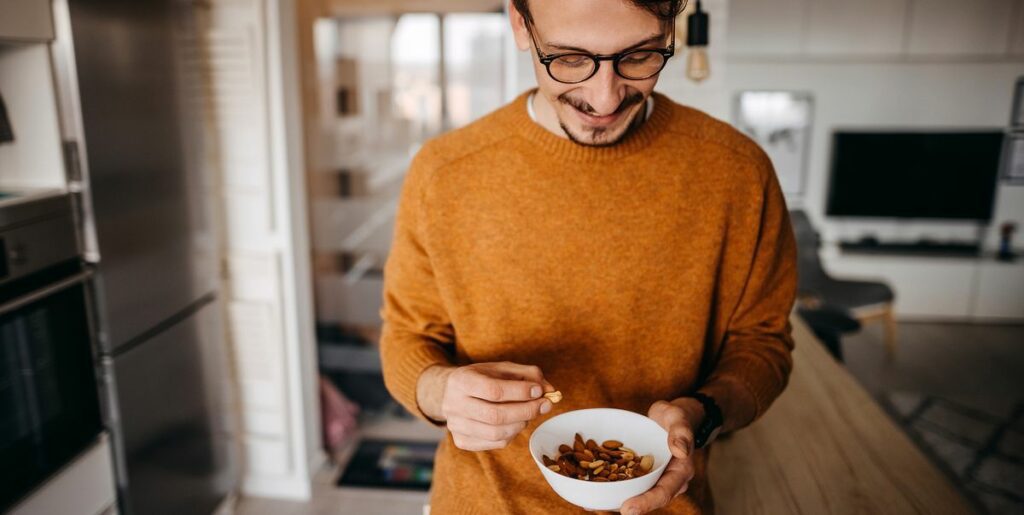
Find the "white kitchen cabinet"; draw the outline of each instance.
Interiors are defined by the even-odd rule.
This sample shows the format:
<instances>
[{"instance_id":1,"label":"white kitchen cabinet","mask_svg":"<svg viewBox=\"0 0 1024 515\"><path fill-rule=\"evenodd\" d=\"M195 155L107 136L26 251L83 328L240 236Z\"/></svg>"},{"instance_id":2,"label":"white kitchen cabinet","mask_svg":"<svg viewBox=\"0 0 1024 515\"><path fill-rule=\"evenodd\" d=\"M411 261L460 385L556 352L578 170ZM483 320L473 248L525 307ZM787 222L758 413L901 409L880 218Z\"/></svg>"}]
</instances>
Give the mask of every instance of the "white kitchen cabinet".
<instances>
[{"instance_id":1,"label":"white kitchen cabinet","mask_svg":"<svg viewBox=\"0 0 1024 515\"><path fill-rule=\"evenodd\" d=\"M808 3L807 33L804 42L803 52L809 56L897 56L903 53L903 37L908 0L863 0L856 2L845 0L815 0Z\"/></svg>"},{"instance_id":2,"label":"white kitchen cabinet","mask_svg":"<svg viewBox=\"0 0 1024 515\"><path fill-rule=\"evenodd\" d=\"M729 42L728 54L733 55L780 55L791 56L800 54L807 10L807 0L779 0L771 2L760 0L732 0L729 5L728 26Z\"/></svg>"},{"instance_id":3,"label":"white kitchen cabinet","mask_svg":"<svg viewBox=\"0 0 1024 515\"><path fill-rule=\"evenodd\" d=\"M1000 319L1009 320L1024 320L1024 260L1020 259L1013 262L1001 262L990 259L981 264L979 272L977 298L974 304L972 314L975 318L996 320Z\"/></svg>"},{"instance_id":4,"label":"white kitchen cabinet","mask_svg":"<svg viewBox=\"0 0 1024 515\"><path fill-rule=\"evenodd\" d=\"M1024 322L1024 258L1011 262L1002 262L995 259L994 253L988 251L979 257L940 257L901 255L877 255L840 252L830 246L821 253L826 269L834 277L844 279L885 281L893 288L895 295L895 310L897 317L903 320L945 320L969 322Z\"/></svg>"},{"instance_id":5,"label":"white kitchen cabinet","mask_svg":"<svg viewBox=\"0 0 1024 515\"><path fill-rule=\"evenodd\" d=\"M1024 54L1024 2L1017 1L1014 9L1015 13L1013 17L1013 25L1011 29L1012 37L1010 44L1010 54L1019 56Z\"/></svg>"},{"instance_id":6,"label":"white kitchen cabinet","mask_svg":"<svg viewBox=\"0 0 1024 515\"><path fill-rule=\"evenodd\" d=\"M1015 5L1021 3L1016 0L974 0L967 2L960 0L912 0L907 53L913 56L953 56L960 55L977 56L981 55L1001 56L1006 54Z\"/></svg>"},{"instance_id":7,"label":"white kitchen cabinet","mask_svg":"<svg viewBox=\"0 0 1024 515\"><path fill-rule=\"evenodd\" d=\"M883 280L891 286L895 293L895 312L899 319L968 319L971 313L975 271L976 265L975 260L970 258L942 258L895 256L880 256L859 254L839 253L826 261L826 267L832 276L842 279Z\"/></svg>"},{"instance_id":8,"label":"white kitchen cabinet","mask_svg":"<svg viewBox=\"0 0 1024 515\"><path fill-rule=\"evenodd\" d=\"M35 42L53 40L54 32L50 0L0 0L0 40Z\"/></svg>"},{"instance_id":9,"label":"white kitchen cabinet","mask_svg":"<svg viewBox=\"0 0 1024 515\"><path fill-rule=\"evenodd\" d=\"M48 45L40 43L26 44L4 44L0 41L0 89L14 133L14 141L0 145L0 186L7 188L61 188L65 186L65 175L57 103Z\"/></svg>"}]
</instances>

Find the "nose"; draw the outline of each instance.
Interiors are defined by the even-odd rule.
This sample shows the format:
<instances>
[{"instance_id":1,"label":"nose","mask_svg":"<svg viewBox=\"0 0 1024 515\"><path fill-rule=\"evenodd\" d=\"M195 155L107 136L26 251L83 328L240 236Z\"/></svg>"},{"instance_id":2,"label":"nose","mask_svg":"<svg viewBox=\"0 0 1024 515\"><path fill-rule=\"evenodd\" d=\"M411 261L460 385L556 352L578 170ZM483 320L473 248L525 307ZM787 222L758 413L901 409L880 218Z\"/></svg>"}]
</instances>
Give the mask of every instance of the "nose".
<instances>
[{"instance_id":1,"label":"nose","mask_svg":"<svg viewBox=\"0 0 1024 515\"><path fill-rule=\"evenodd\" d=\"M612 114L620 105L624 97L619 78L615 72L611 61L603 61L595 75L586 81L587 93L587 101L595 110L598 117Z\"/></svg>"}]
</instances>

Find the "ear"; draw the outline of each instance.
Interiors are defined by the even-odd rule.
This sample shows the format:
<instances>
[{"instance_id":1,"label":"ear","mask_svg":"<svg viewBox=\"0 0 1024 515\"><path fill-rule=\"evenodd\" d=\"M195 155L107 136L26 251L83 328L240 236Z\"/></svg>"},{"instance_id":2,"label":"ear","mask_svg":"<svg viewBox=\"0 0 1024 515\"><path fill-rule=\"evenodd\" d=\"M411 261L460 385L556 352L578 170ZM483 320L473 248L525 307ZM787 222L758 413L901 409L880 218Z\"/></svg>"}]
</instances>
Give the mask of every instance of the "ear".
<instances>
[{"instance_id":1,"label":"ear","mask_svg":"<svg viewBox=\"0 0 1024 515\"><path fill-rule=\"evenodd\" d=\"M508 1L508 10L511 27L517 48L521 51L529 50L531 46L531 38L526 28L524 16L520 13L511 0Z\"/></svg>"}]
</instances>

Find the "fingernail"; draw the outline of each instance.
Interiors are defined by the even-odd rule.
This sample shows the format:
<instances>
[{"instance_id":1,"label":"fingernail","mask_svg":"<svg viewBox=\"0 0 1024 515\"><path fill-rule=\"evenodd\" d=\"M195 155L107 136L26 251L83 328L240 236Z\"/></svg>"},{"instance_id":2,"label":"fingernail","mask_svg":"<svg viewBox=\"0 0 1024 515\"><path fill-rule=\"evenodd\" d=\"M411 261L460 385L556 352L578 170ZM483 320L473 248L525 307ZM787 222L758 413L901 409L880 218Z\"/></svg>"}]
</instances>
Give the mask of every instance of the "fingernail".
<instances>
[{"instance_id":1,"label":"fingernail","mask_svg":"<svg viewBox=\"0 0 1024 515\"><path fill-rule=\"evenodd\" d=\"M548 413L551 409L552 406L550 402L545 400L542 404L540 408L540 413L544 414Z\"/></svg>"},{"instance_id":2,"label":"fingernail","mask_svg":"<svg viewBox=\"0 0 1024 515\"><path fill-rule=\"evenodd\" d=\"M540 386L533 386L530 393L532 398L537 398L541 396L542 392L542 390Z\"/></svg>"}]
</instances>

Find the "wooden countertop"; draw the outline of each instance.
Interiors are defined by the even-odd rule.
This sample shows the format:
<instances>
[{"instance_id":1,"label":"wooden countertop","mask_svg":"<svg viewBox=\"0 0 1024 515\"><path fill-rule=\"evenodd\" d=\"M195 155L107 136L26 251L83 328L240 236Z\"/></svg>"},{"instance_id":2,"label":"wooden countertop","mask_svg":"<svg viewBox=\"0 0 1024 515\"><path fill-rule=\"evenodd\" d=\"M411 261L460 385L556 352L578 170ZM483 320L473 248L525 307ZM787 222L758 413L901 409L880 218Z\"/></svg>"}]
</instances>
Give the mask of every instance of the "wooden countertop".
<instances>
[{"instance_id":1,"label":"wooden countertop","mask_svg":"<svg viewBox=\"0 0 1024 515\"><path fill-rule=\"evenodd\" d=\"M759 421L713 444L709 471L717 512L724 515L753 514L968 514L976 512L967 501L845 369L833 360L802 321L794 317L794 367L788 387Z\"/></svg>"}]
</instances>

